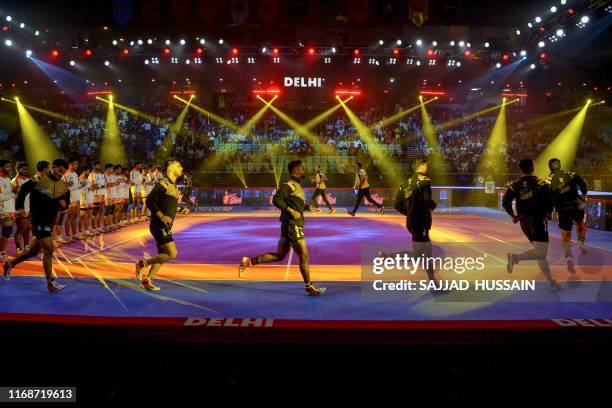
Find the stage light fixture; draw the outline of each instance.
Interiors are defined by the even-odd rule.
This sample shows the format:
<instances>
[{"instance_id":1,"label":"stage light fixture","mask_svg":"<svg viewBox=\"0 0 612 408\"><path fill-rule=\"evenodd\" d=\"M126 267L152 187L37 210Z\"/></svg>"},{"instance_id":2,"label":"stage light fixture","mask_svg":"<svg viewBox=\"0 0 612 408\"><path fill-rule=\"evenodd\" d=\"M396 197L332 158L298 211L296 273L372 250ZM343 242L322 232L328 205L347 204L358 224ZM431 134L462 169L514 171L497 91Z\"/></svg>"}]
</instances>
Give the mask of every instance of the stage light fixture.
<instances>
[{"instance_id":1,"label":"stage light fixture","mask_svg":"<svg viewBox=\"0 0 612 408\"><path fill-rule=\"evenodd\" d=\"M130 41L129 45L130 43L130 46L134 46L135 42L134 44L134 41Z\"/></svg>"},{"instance_id":2,"label":"stage light fixture","mask_svg":"<svg viewBox=\"0 0 612 408\"><path fill-rule=\"evenodd\" d=\"M151 63L154 64L159 64L159 59L156 57L152 57L151 59Z\"/></svg>"},{"instance_id":3,"label":"stage light fixture","mask_svg":"<svg viewBox=\"0 0 612 408\"><path fill-rule=\"evenodd\" d=\"M467 57L471 57L472 54L470 50L466 50L464 53L465 56Z\"/></svg>"},{"instance_id":4,"label":"stage light fixture","mask_svg":"<svg viewBox=\"0 0 612 408\"><path fill-rule=\"evenodd\" d=\"M35 31L34 35L35 33L35 36L39 36L40 35L40 31L36 30L38 31Z\"/></svg>"},{"instance_id":5,"label":"stage light fixture","mask_svg":"<svg viewBox=\"0 0 612 408\"><path fill-rule=\"evenodd\" d=\"M489 48L490 44L489 42L485 42L484 46L486 47L484 48Z\"/></svg>"},{"instance_id":6,"label":"stage light fixture","mask_svg":"<svg viewBox=\"0 0 612 408\"><path fill-rule=\"evenodd\" d=\"M203 54L203 50L202 48L198 48L197 50L196 48L196 53L200 55Z\"/></svg>"},{"instance_id":7,"label":"stage light fixture","mask_svg":"<svg viewBox=\"0 0 612 408\"><path fill-rule=\"evenodd\" d=\"M402 45L402 40L398 39L396 42L397 45L400 46Z\"/></svg>"},{"instance_id":8,"label":"stage light fixture","mask_svg":"<svg viewBox=\"0 0 612 408\"><path fill-rule=\"evenodd\" d=\"M465 45L465 43L462 39L459 43L459 44L460 47L464 47Z\"/></svg>"},{"instance_id":9,"label":"stage light fixture","mask_svg":"<svg viewBox=\"0 0 612 408\"><path fill-rule=\"evenodd\" d=\"M516 35L519 36L520 36L521 32L520 30L516 30Z\"/></svg>"},{"instance_id":10,"label":"stage light fixture","mask_svg":"<svg viewBox=\"0 0 612 408\"><path fill-rule=\"evenodd\" d=\"M149 65L150 61L147 59L145 59L144 63L145 65Z\"/></svg>"},{"instance_id":11,"label":"stage light fixture","mask_svg":"<svg viewBox=\"0 0 612 408\"><path fill-rule=\"evenodd\" d=\"M540 41L538 44L539 47L542 48L545 46L545 42L544 41Z\"/></svg>"},{"instance_id":12,"label":"stage light fixture","mask_svg":"<svg viewBox=\"0 0 612 408\"><path fill-rule=\"evenodd\" d=\"M180 42L179 40L180 45L185 45L186 41L184 39L180 39Z\"/></svg>"},{"instance_id":13,"label":"stage light fixture","mask_svg":"<svg viewBox=\"0 0 612 408\"><path fill-rule=\"evenodd\" d=\"M171 51L169 48L164 48L163 52L164 52L165 55L169 55Z\"/></svg>"},{"instance_id":14,"label":"stage light fixture","mask_svg":"<svg viewBox=\"0 0 612 408\"><path fill-rule=\"evenodd\" d=\"M274 57L273 59L273 63L275 64L279 64L280 62L280 57Z\"/></svg>"},{"instance_id":15,"label":"stage light fixture","mask_svg":"<svg viewBox=\"0 0 612 408\"><path fill-rule=\"evenodd\" d=\"M532 70L536 68L536 65L532 63L530 66L530 70L531 68Z\"/></svg>"},{"instance_id":16,"label":"stage light fixture","mask_svg":"<svg viewBox=\"0 0 612 408\"><path fill-rule=\"evenodd\" d=\"M324 59L324 63L326 64L330 64L331 62L331 58L329 57L325 57Z\"/></svg>"},{"instance_id":17,"label":"stage light fixture","mask_svg":"<svg viewBox=\"0 0 612 408\"><path fill-rule=\"evenodd\" d=\"M591 19L587 16L582 16L580 20L583 24L587 24L590 20Z\"/></svg>"},{"instance_id":18,"label":"stage light fixture","mask_svg":"<svg viewBox=\"0 0 612 408\"><path fill-rule=\"evenodd\" d=\"M314 48L309 48L308 50L308 54L310 55L314 55L315 53L315 52Z\"/></svg>"},{"instance_id":19,"label":"stage light fixture","mask_svg":"<svg viewBox=\"0 0 612 408\"><path fill-rule=\"evenodd\" d=\"M393 49L392 53L394 54L392 55L398 56L399 54L399 49Z\"/></svg>"},{"instance_id":20,"label":"stage light fixture","mask_svg":"<svg viewBox=\"0 0 612 408\"><path fill-rule=\"evenodd\" d=\"M353 63L354 64L360 64L361 60L359 57L355 57L357 58L354 58Z\"/></svg>"},{"instance_id":21,"label":"stage light fixture","mask_svg":"<svg viewBox=\"0 0 612 408\"><path fill-rule=\"evenodd\" d=\"M423 42L421 41L423 40L419 39L416 41L416 45L419 46L421 46Z\"/></svg>"},{"instance_id":22,"label":"stage light fixture","mask_svg":"<svg viewBox=\"0 0 612 408\"><path fill-rule=\"evenodd\" d=\"M31 57L32 53L32 52L31 50L27 50L25 54L27 58Z\"/></svg>"},{"instance_id":23,"label":"stage light fixture","mask_svg":"<svg viewBox=\"0 0 612 408\"><path fill-rule=\"evenodd\" d=\"M59 51L54 49L51 54L54 57L58 57L59 55Z\"/></svg>"},{"instance_id":24,"label":"stage light fixture","mask_svg":"<svg viewBox=\"0 0 612 408\"><path fill-rule=\"evenodd\" d=\"M237 48L233 48L232 50L232 54L234 55L238 55L238 50Z\"/></svg>"},{"instance_id":25,"label":"stage light fixture","mask_svg":"<svg viewBox=\"0 0 612 408\"><path fill-rule=\"evenodd\" d=\"M559 29L556 31L556 35L559 37L562 37L564 35L564 31L563 29Z\"/></svg>"},{"instance_id":26,"label":"stage light fixture","mask_svg":"<svg viewBox=\"0 0 612 408\"><path fill-rule=\"evenodd\" d=\"M205 45L205 41L206 43L205 39L201 38L203 39L200 39L199 41L201 45Z\"/></svg>"},{"instance_id":27,"label":"stage light fixture","mask_svg":"<svg viewBox=\"0 0 612 408\"><path fill-rule=\"evenodd\" d=\"M12 21L12 17L9 15L10 16L6 16L6 20L7 22L11 22Z\"/></svg>"},{"instance_id":28,"label":"stage light fixture","mask_svg":"<svg viewBox=\"0 0 612 408\"><path fill-rule=\"evenodd\" d=\"M531 22L530 22L526 25L530 28L534 27L533 26Z\"/></svg>"},{"instance_id":29,"label":"stage light fixture","mask_svg":"<svg viewBox=\"0 0 612 408\"><path fill-rule=\"evenodd\" d=\"M565 5L567 1L568 0L562 0L560 1L561 5Z\"/></svg>"},{"instance_id":30,"label":"stage light fixture","mask_svg":"<svg viewBox=\"0 0 612 408\"><path fill-rule=\"evenodd\" d=\"M219 39L218 42L218 44L222 45L224 42L224 40L223 39Z\"/></svg>"},{"instance_id":31,"label":"stage light fixture","mask_svg":"<svg viewBox=\"0 0 612 408\"><path fill-rule=\"evenodd\" d=\"M279 49L278 48L274 48L273 50L273 54L276 55L280 54L279 53Z\"/></svg>"},{"instance_id":32,"label":"stage light fixture","mask_svg":"<svg viewBox=\"0 0 612 408\"><path fill-rule=\"evenodd\" d=\"M262 47L261 52L262 53L266 53L267 52L267 48L266 47Z\"/></svg>"},{"instance_id":33,"label":"stage light fixture","mask_svg":"<svg viewBox=\"0 0 612 408\"><path fill-rule=\"evenodd\" d=\"M450 41L450 46L455 46L455 41Z\"/></svg>"},{"instance_id":34,"label":"stage light fixture","mask_svg":"<svg viewBox=\"0 0 612 408\"><path fill-rule=\"evenodd\" d=\"M414 61L412 58L408 58L407 60L406 58L406 64L408 65L412 65Z\"/></svg>"},{"instance_id":35,"label":"stage light fixture","mask_svg":"<svg viewBox=\"0 0 612 408\"><path fill-rule=\"evenodd\" d=\"M147 42L150 46L153 42L153 40L152 39L148 39Z\"/></svg>"},{"instance_id":36,"label":"stage light fixture","mask_svg":"<svg viewBox=\"0 0 612 408\"><path fill-rule=\"evenodd\" d=\"M21 22L23 23L20 23L20 26L18 26L22 29L25 28L25 23Z\"/></svg>"},{"instance_id":37,"label":"stage light fixture","mask_svg":"<svg viewBox=\"0 0 612 408\"><path fill-rule=\"evenodd\" d=\"M525 50L521 50L520 53L521 56L526 56L526 54L527 54Z\"/></svg>"},{"instance_id":38,"label":"stage light fixture","mask_svg":"<svg viewBox=\"0 0 612 408\"><path fill-rule=\"evenodd\" d=\"M112 43L115 47L118 43L117 40L113 40Z\"/></svg>"},{"instance_id":39,"label":"stage light fixture","mask_svg":"<svg viewBox=\"0 0 612 408\"><path fill-rule=\"evenodd\" d=\"M185 62L186 65L189 65L191 61L189 60L191 59L186 59Z\"/></svg>"},{"instance_id":40,"label":"stage light fixture","mask_svg":"<svg viewBox=\"0 0 612 408\"><path fill-rule=\"evenodd\" d=\"M172 44L171 43L171 42L168 38L166 41L165 39L165 44L168 45Z\"/></svg>"},{"instance_id":41,"label":"stage light fixture","mask_svg":"<svg viewBox=\"0 0 612 408\"><path fill-rule=\"evenodd\" d=\"M460 67L461 66L461 62L459 61L457 61L456 64L457 67ZM460 80L459 82L461 82Z\"/></svg>"},{"instance_id":42,"label":"stage light fixture","mask_svg":"<svg viewBox=\"0 0 612 408\"><path fill-rule=\"evenodd\" d=\"M435 47L439 44L438 43L437 41L433 41L432 44L433 47Z\"/></svg>"},{"instance_id":43,"label":"stage light fixture","mask_svg":"<svg viewBox=\"0 0 612 408\"><path fill-rule=\"evenodd\" d=\"M536 23L540 23L542 21L541 17L537 16L537 18L536 16L534 20Z\"/></svg>"},{"instance_id":44,"label":"stage light fixture","mask_svg":"<svg viewBox=\"0 0 612 408\"><path fill-rule=\"evenodd\" d=\"M4 41L5 45L9 47L12 46L12 40L8 39Z\"/></svg>"},{"instance_id":45,"label":"stage light fixture","mask_svg":"<svg viewBox=\"0 0 612 408\"><path fill-rule=\"evenodd\" d=\"M138 42L138 45L142 45L143 44L143 40L140 39L136 42Z\"/></svg>"},{"instance_id":46,"label":"stage light fixture","mask_svg":"<svg viewBox=\"0 0 612 408\"><path fill-rule=\"evenodd\" d=\"M552 6L550 9L551 13L555 13L557 11L557 7L556 6Z\"/></svg>"},{"instance_id":47,"label":"stage light fixture","mask_svg":"<svg viewBox=\"0 0 612 408\"><path fill-rule=\"evenodd\" d=\"M248 57L247 59L247 63L249 64L253 64L255 63L255 59L252 57Z\"/></svg>"},{"instance_id":48,"label":"stage light fixture","mask_svg":"<svg viewBox=\"0 0 612 408\"><path fill-rule=\"evenodd\" d=\"M380 46L383 46L384 45L384 41L383 40L379 40L379 42L378 42Z\"/></svg>"},{"instance_id":49,"label":"stage light fixture","mask_svg":"<svg viewBox=\"0 0 612 408\"><path fill-rule=\"evenodd\" d=\"M194 59L194 63L197 64L201 64L202 61L201 58L197 57L195 58Z\"/></svg>"},{"instance_id":50,"label":"stage light fixture","mask_svg":"<svg viewBox=\"0 0 612 408\"><path fill-rule=\"evenodd\" d=\"M72 60L69 62L70 66L75 66L76 64L77 63L73 60Z\"/></svg>"},{"instance_id":51,"label":"stage light fixture","mask_svg":"<svg viewBox=\"0 0 612 408\"><path fill-rule=\"evenodd\" d=\"M333 47L331 48L331 52L335 54L336 53L336 49L337 48Z\"/></svg>"},{"instance_id":52,"label":"stage light fixture","mask_svg":"<svg viewBox=\"0 0 612 408\"><path fill-rule=\"evenodd\" d=\"M109 66L110 64L110 63L107 59L104 63L105 66Z\"/></svg>"},{"instance_id":53,"label":"stage light fixture","mask_svg":"<svg viewBox=\"0 0 612 408\"><path fill-rule=\"evenodd\" d=\"M497 62L499 63L496 63L496 68L500 68L501 67L501 63Z\"/></svg>"},{"instance_id":54,"label":"stage light fixture","mask_svg":"<svg viewBox=\"0 0 612 408\"><path fill-rule=\"evenodd\" d=\"M469 42L466 43L467 48L471 48L471 43Z\"/></svg>"},{"instance_id":55,"label":"stage light fixture","mask_svg":"<svg viewBox=\"0 0 612 408\"><path fill-rule=\"evenodd\" d=\"M421 64L421 63L418 59L416 62L417 67L418 66L422 65Z\"/></svg>"},{"instance_id":56,"label":"stage light fixture","mask_svg":"<svg viewBox=\"0 0 612 408\"><path fill-rule=\"evenodd\" d=\"M358 56L360 54L360 50L359 49L355 49L354 51L354 55Z\"/></svg>"}]
</instances>

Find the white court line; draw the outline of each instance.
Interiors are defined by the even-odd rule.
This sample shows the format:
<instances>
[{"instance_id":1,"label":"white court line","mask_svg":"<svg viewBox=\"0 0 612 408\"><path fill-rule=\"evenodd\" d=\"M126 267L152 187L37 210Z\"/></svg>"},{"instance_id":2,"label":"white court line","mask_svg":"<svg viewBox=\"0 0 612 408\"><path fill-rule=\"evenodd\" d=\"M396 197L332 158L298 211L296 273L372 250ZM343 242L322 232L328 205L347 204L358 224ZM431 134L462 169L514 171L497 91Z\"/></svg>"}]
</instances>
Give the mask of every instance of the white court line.
<instances>
[{"instance_id":1,"label":"white court line","mask_svg":"<svg viewBox=\"0 0 612 408\"><path fill-rule=\"evenodd\" d=\"M142 233L138 235L115 243L96 250L87 253L78 257L68 260L71 262L73 262L89 256L106 250L114 247L129 241L139 238L144 235L146 233Z\"/></svg>"}]
</instances>

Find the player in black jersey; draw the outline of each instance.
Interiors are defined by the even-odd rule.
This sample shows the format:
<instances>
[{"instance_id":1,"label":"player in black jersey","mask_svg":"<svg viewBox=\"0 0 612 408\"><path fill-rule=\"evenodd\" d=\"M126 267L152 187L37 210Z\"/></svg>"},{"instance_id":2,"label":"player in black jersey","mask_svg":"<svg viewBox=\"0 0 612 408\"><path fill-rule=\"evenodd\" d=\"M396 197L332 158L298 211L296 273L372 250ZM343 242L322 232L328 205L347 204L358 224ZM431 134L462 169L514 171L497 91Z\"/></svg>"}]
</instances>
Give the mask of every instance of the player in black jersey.
<instances>
[{"instance_id":1,"label":"player in black jersey","mask_svg":"<svg viewBox=\"0 0 612 408\"><path fill-rule=\"evenodd\" d=\"M70 201L70 192L66 183L62 178L68 168L68 163L62 159L55 159L52 164L52 169L48 174L34 177L21 186L16 201L16 209L19 213L23 213L26 196L29 194L30 206L30 218L34 237L32 239L30 248L3 265L4 277L7 281L10 277L11 271L16 265L38 255L41 250L43 251L42 262L49 292L53 293L61 291L65 286L57 283L55 274L52 265L53 255L55 248L52 237L53 230L59 211L67 209Z\"/></svg>"},{"instance_id":2,"label":"player in black jersey","mask_svg":"<svg viewBox=\"0 0 612 408\"><path fill-rule=\"evenodd\" d=\"M304 222L304 210L312 211L310 204L305 204L305 197L301 182L305 177L305 170L301 161L297 160L288 163L288 168L291 178L287 183L283 184L273 198L273 204L281 210L280 220L281 224L281 234L276 252L271 252L255 257L243 257L238 271L241 278L246 268L262 263L278 262L284 260L292 247L300 260L299 266L305 285L305 290L308 295L315 296L323 294L327 288L318 288L314 286L310 278L309 265L309 256L303 232Z\"/></svg>"},{"instance_id":3,"label":"player in black jersey","mask_svg":"<svg viewBox=\"0 0 612 408\"><path fill-rule=\"evenodd\" d=\"M436 203L432 200L431 180L427 177L428 167L428 162L426 158L417 158L413 160L411 167L414 174L404 183L399 191L395 201L395 209L399 212L406 216L406 226L412 237L412 246L413 254L419 256L432 257L432 244L429 236L429 232L432 226L432 217L431 213L436 207ZM433 265L428 263L427 268L427 273L430 280L435 280Z\"/></svg>"},{"instance_id":4,"label":"player in black jersey","mask_svg":"<svg viewBox=\"0 0 612 408\"><path fill-rule=\"evenodd\" d=\"M576 173L562 170L560 160L556 158L551 158L548 163L551 173L547 181L550 185L553 196L553 200L563 243L567 267L571 274L576 274L571 247L571 239L572 225L576 223L579 250L586 255L585 239L586 227L584 206L586 201L588 189L587 183L581 176ZM577 193L579 189L581 194Z\"/></svg>"},{"instance_id":5,"label":"player in black jersey","mask_svg":"<svg viewBox=\"0 0 612 408\"><path fill-rule=\"evenodd\" d=\"M508 183L502 202L503 207L515 223L519 223L524 234L535 248L520 254L508 253L507 271L511 273L514 265L524 260L537 260L540 268L553 289L560 288L559 284L552 277L547 257L549 241L547 222L551 217L553 206L551 191L547 183L534 175L534 162L530 159L522 159L519 164L523 176L512 182ZM517 214L515 214L512 205L515 200Z\"/></svg>"},{"instance_id":6,"label":"player in black jersey","mask_svg":"<svg viewBox=\"0 0 612 408\"><path fill-rule=\"evenodd\" d=\"M171 231L174 219L177 211L179 192L175 181L182 175L183 171L182 165L176 160L167 160L165 164L166 171L163 179L157 182L152 191L146 196L146 206L151 212L151 216L149 229L156 242L158 255L150 259L140 260L136 262L136 277L144 289L151 291L156 291L161 289L154 285L152 281L153 276L157 273L163 264L176 258L177 254L176 246ZM151 266L148 274L144 275L143 271L147 266Z\"/></svg>"}]
</instances>

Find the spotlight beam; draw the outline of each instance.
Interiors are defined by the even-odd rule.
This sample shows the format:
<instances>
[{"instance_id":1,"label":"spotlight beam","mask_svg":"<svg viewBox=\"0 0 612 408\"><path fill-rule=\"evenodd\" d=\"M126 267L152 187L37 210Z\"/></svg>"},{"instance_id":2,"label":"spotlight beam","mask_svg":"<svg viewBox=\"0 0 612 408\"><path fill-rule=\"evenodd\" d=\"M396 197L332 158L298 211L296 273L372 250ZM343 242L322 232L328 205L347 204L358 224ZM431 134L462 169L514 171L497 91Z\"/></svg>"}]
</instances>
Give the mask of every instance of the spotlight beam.
<instances>
[{"instance_id":1,"label":"spotlight beam","mask_svg":"<svg viewBox=\"0 0 612 408\"><path fill-rule=\"evenodd\" d=\"M496 119L496 120L488 138L486 146L478 164L477 169L477 174L489 176L504 174L508 174L507 153L507 139L506 116L506 104L505 97Z\"/></svg>"},{"instance_id":2,"label":"spotlight beam","mask_svg":"<svg viewBox=\"0 0 612 408\"><path fill-rule=\"evenodd\" d=\"M423 133L426 141L432 153L431 162L433 169L445 178L449 171L449 169L443 154L440 149L439 142L436 130L433 125L422 98L420 106L423 128ZM446 184L446 180L442 180L443 184Z\"/></svg>"},{"instance_id":3,"label":"spotlight beam","mask_svg":"<svg viewBox=\"0 0 612 408\"><path fill-rule=\"evenodd\" d=\"M39 161L44 160L50 161L56 158L62 157L59 151L42 129L18 99L17 98L16 103L19 115L19 120L23 135L25 154L30 168L34 168Z\"/></svg>"},{"instance_id":4,"label":"spotlight beam","mask_svg":"<svg viewBox=\"0 0 612 408\"><path fill-rule=\"evenodd\" d=\"M373 158L377 161L379 165L386 174L387 172L387 178L392 184L395 187L401 185L401 167L394 159L381 149L379 145L375 143L373 135L367 125L361 121L343 101L337 96L337 98L340 102L342 107L350 120L357 130L360 137L368 146L368 150Z\"/></svg>"},{"instance_id":5,"label":"spotlight beam","mask_svg":"<svg viewBox=\"0 0 612 408\"><path fill-rule=\"evenodd\" d=\"M109 97L110 103L108 104L108 108L103 138L100 153L100 160L104 163L115 163L128 164L126 153L123 144L114 108L113 100Z\"/></svg>"},{"instance_id":6,"label":"spotlight beam","mask_svg":"<svg viewBox=\"0 0 612 408\"><path fill-rule=\"evenodd\" d=\"M394 123L398 121L407 115L411 113L420 109L421 105L425 105L434 101L438 99L438 97L435 97L405 110L397 113L387 118L381 120L371 125L370 128L372 130L384 127Z\"/></svg>"},{"instance_id":7,"label":"spotlight beam","mask_svg":"<svg viewBox=\"0 0 612 408\"><path fill-rule=\"evenodd\" d=\"M236 132L240 129L234 123L215 114L195 104L180 97L175 95L174 98L186 104L189 104L190 107L199 112L207 116L214 121L229 128Z\"/></svg>"},{"instance_id":8,"label":"spotlight beam","mask_svg":"<svg viewBox=\"0 0 612 408\"><path fill-rule=\"evenodd\" d=\"M535 162L535 166L536 176L544 178L549 174L548 164L548 160L554 157L560 159L565 168L569 171L574 165L576 153L578 148L584 123L588 109L591 104L589 100L574 117L537 158Z\"/></svg>"},{"instance_id":9,"label":"spotlight beam","mask_svg":"<svg viewBox=\"0 0 612 408\"><path fill-rule=\"evenodd\" d=\"M29 110L37 112L45 115L51 117L64 121L74 123L78 123L78 119L51 111L34 106L25 104L21 104ZM16 105L16 102L5 98L1 98L2 101L11 103Z\"/></svg>"},{"instance_id":10,"label":"spotlight beam","mask_svg":"<svg viewBox=\"0 0 612 408\"><path fill-rule=\"evenodd\" d=\"M158 162L162 162L172 155L176 141L177 136L179 135L182 129L183 123L190 106L191 101L187 101L187 103L175 121L170 128L164 139L164 140L160 146L157 150L156 155Z\"/></svg>"}]
</instances>

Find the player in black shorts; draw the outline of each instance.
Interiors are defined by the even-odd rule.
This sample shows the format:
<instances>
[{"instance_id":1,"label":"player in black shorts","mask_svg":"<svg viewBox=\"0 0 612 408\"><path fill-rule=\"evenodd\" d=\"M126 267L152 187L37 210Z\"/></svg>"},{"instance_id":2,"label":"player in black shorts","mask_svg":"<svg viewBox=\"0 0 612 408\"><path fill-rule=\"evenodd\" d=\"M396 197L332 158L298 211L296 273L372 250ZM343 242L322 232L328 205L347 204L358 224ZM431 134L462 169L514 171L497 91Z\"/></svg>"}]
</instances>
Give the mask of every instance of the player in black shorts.
<instances>
[{"instance_id":1,"label":"player in black shorts","mask_svg":"<svg viewBox=\"0 0 612 408\"><path fill-rule=\"evenodd\" d=\"M503 207L515 223L520 222L521 229L535 248L520 254L508 253L507 271L511 273L514 265L524 260L537 260L540 268L553 289L560 289L559 285L552 277L547 257L549 241L547 222L551 217L553 206L551 191L547 183L534 175L534 162L530 159L522 159L519 164L523 176L512 182L508 183L502 202ZM517 214L513 214L512 201L516 201Z\"/></svg>"},{"instance_id":2,"label":"player in black shorts","mask_svg":"<svg viewBox=\"0 0 612 408\"><path fill-rule=\"evenodd\" d=\"M558 223L561 233L566 261L567 267L570 273L576 274L573 257L571 249L571 236L572 226L575 222L577 233L579 250L586 255L585 241L586 227L584 206L586 201L588 189L587 183L581 176L576 173L562 170L560 160L556 158L551 158L548 164L551 173L548 179L553 196L554 207L558 217ZM579 189L582 194L577 194Z\"/></svg>"},{"instance_id":3,"label":"player in black shorts","mask_svg":"<svg viewBox=\"0 0 612 408\"><path fill-rule=\"evenodd\" d=\"M176 246L171 231L174 219L177 211L179 192L175 181L182 175L183 171L182 165L176 160L167 160L165 164L166 171L163 179L157 182L152 191L146 196L146 206L151 212L151 216L149 229L156 242L158 255L150 259L140 260L136 262L136 277L144 289L151 291L156 291L161 289L154 285L152 281L153 276L157 273L163 264L176 258L177 254ZM151 266L148 274L144 275L143 271L147 266Z\"/></svg>"},{"instance_id":4,"label":"player in black shorts","mask_svg":"<svg viewBox=\"0 0 612 408\"><path fill-rule=\"evenodd\" d=\"M429 232L432 226L432 217L431 213L436 207L436 203L432 200L431 180L427 177L428 167L428 162L426 158L417 158L413 160L411 167L414 174L404 183L398 193L395 203L395 209L399 212L406 216L406 226L412 237L412 252L418 256L432 257L432 244L429 236ZM433 265L428 265L427 270L428 278L435 281L435 277Z\"/></svg>"},{"instance_id":5,"label":"player in black shorts","mask_svg":"<svg viewBox=\"0 0 612 408\"><path fill-rule=\"evenodd\" d=\"M255 257L243 257L238 271L241 279L246 268L262 263L278 262L284 260L292 247L300 260L299 266L305 285L305 290L308 295L315 296L323 294L327 288L318 288L314 286L310 278L309 267L309 256L303 232L304 222L303 214L305 209L312 211L311 206L305 203L305 197L301 182L305 177L305 170L301 161L297 160L288 163L288 169L291 177L289 181L282 185L273 198L273 204L281 210L280 220L281 224L281 234L276 252L271 252Z\"/></svg>"},{"instance_id":6,"label":"player in black shorts","mask_svg":"<svg viewBox=\"0 0 612 408\"><path fill-rule=\"evenodd\" d=\"M65 286L58 284L52 266L53 253L55 249L52 237L53 230L59 211L67 208L70 201L70 192L66 182L61 179L68 167L68 163L62 159L55 159L52 164L51 172L39 178L35 177L22 185L17 197L16 204L17 212L23 213L26 195L30 194L30 213L33 236L30 248L11 260L5 262L3 266L4 278L9 280L12 268L20 263L38 255L41 250L43 251L43 266L47 281L48 290L52 293L62 290Z\"/></svg>"},{"instance_id":7,"label":"player in black shorts","mask_svg":"<svg viewBox=\"0 0 612 408\"><path fill-rule=\"evenodd\" d=\"M318 196L320 196L329 209L329 214L335 213L335 210L330 203L327 197L326 188L327 177L322 173L320 165L315 165L315 175L312 181L315 183L315 189L313 193L311 198L315 207L314 212L321 212L317 200Z\"/></svg>"}]
</instances>

